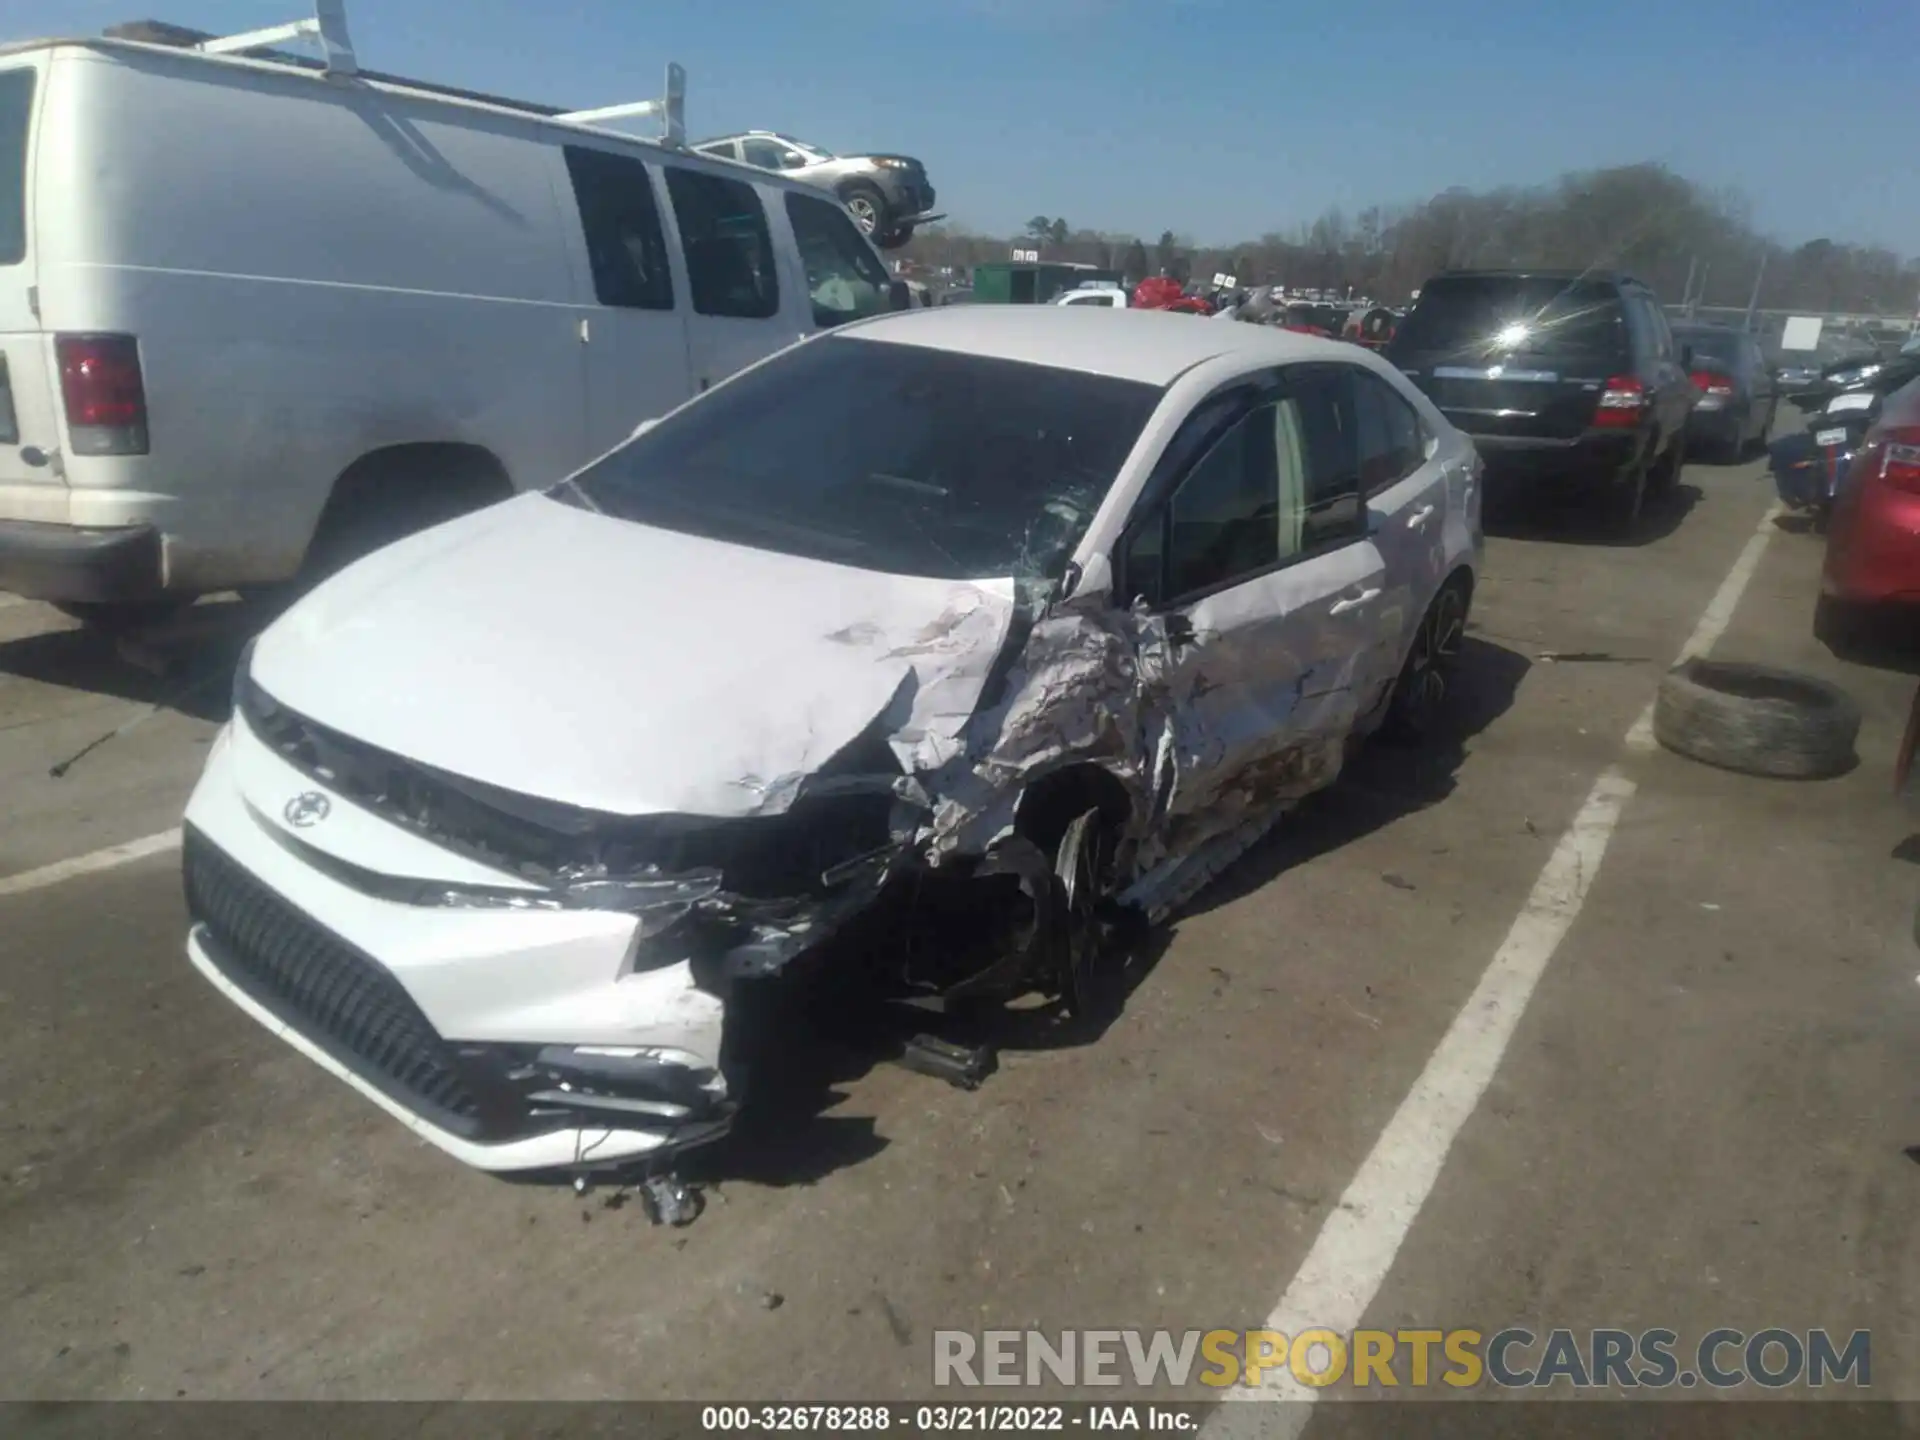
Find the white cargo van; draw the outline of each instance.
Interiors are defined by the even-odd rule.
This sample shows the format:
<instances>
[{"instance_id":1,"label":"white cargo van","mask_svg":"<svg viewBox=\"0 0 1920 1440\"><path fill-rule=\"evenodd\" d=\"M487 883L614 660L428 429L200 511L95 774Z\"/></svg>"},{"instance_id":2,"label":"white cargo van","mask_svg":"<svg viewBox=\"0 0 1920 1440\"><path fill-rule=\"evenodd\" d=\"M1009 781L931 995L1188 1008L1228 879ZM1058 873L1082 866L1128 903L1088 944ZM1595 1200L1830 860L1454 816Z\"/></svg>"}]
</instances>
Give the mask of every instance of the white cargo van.
<instances>
[{"instance_id":1,"label":"white cargo van","mask_svg":"<svg viewBox=\"0 0 1920 1440\"><path fill-rule=\"evenodd\" d=\"M678 66L661 101L568 113L358 70L336 0L321 0L319 19L225 40L148 24L105 37L0 44L0 587L104 621L124 621L210 592L283 582L446 515L554 481L694 394L780 348L842 321L906 302L843 208L810 185L684 150ZM638 140L595 123L641 112L665 117L666 141ZM298 31L324 39L325 64L261 49Z\"/></svg>"}]
</instances>

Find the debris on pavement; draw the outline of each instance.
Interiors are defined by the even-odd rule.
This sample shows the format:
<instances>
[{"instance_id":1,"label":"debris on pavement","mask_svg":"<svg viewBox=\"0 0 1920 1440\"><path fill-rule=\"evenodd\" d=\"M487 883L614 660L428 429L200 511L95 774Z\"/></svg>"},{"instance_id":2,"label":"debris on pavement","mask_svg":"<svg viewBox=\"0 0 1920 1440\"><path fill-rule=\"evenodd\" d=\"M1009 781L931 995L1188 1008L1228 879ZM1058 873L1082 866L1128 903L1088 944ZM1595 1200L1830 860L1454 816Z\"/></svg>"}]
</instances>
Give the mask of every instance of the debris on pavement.
<instances>
[{"instance_id":1,"label":"debris on pavement","mask_svg":"<svg viewBox=\"0 0 1920 1440\"><path fill-rule=\"evenodd\" d=\"M907 1041L899 1062L906 1069L943 1080L959 1089L972 1091L997 1069L997 1053L991 1045L969 1046L956 1044L925 1033L916 1035Z\"/></svg>"},{"instance_id":2,"label":"debris on pavement","mask_svg":"<svg viewBox=\"0 0 1920 1440\"><path fill-rule=\"evenodd\" d=\"M701 1191L671 1173L648 1176L640 1186L643 1207L652 1223L678 1228L689 1225L699 1217L705 1207Z\"/></svg>"},{"instance_id":3,"label":"debris on pavement","mask_svg":"<svg viewBox=\"0 0 1920 1440\"><path fill-rule=\"evenodd\" d=\"M1381 876L1382 881L1394 888L1407 891L1412 891L1416 889L1416 885L1396 873L1390 872L1383 872Z\"/></svg>"}]
</instances>

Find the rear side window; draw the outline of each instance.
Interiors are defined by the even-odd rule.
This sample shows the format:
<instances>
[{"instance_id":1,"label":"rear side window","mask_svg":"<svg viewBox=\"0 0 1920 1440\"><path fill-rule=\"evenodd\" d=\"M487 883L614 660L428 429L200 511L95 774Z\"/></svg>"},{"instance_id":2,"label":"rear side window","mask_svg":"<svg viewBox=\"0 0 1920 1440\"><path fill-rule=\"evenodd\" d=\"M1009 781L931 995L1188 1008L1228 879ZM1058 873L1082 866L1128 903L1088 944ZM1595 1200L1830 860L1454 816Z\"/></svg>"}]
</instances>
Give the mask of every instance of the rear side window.
<instances>
[{"instance_id":1,"label":"rear side window","mask_svg":"<svg viewBox=\"0 0 1920 1440\"><path fill-rule=\"evenodd\" d=\"M26 211L25 172L35 73L32 69L17 69L0 72L0 266L20 263L26 252Z\"/></svg>"},{"instance_id":2,"label":"rear side window","mask_svg":"<svg viewBox=\"0 0 1920 1440\"><path fill-rule=\"evenodd\" d=\"M603 306L671 311L675 304L666 246L648 167L636 158L568 145L565 156L581 216L596 296Z\"/></svg>"},{"instance_id":3,"label":"rear side window","mask_svg":"<svg viewBox=\"0 0 1920 1440\"><path fill-rule=\"evenodd\" d=\"M1742 349L1738 336L1708 332L1683 331L1676 331L1674 337L1677 344L1691 348L1692 369L1730 374L1735 373L1741 368Z\"/></svg>"},{"instance_id":4,"label":"rear side window","mask_svg":"<svg viewBox=\"0 0 1920 1440\"><path fill-rule=\"evenodd\" d=\"M1419 421L1411 406L1382 379L1356 369L1355 376L1360 457L1359 466L1362 493L1370 498L1416 472L1424 461L1424 444Z\"/></svg>"},{"instance_id":5,"label":"rear side window","mask_svg":"<svg viewBox=\"0 0 1920 1440\"><path fill-rule=\"evenodd\" d=\"M1674 338L1663 308L1649 296L1636 294L1630 299L1646 332L1648 343L1655 359L1672 359L1676 354Z\"/></svg>"},{"instance_id":6,"label":"rear side window","mask_svg":"<svg viewBox=\"0 0 1920 1440\"><path fill-rule=\"evenodd\" d=\"M827 327L887 310L890 281L885 269L845 213L834 202L796 192L788 192L785 203L805 272L815 325Z\"/></svg>"},{"instance_id":7,"label":"rear side window","mask_svg":"<svg viewBox=\"0 0 1920 1440\"><path fill-rule=\"evenodd\" d=\"M1555 354L1610 360L1630 353L1627 323L1619 293L1607 284L1536 276L1464 276L1435 278L1422 289L1420 299L1391 342L1391 355L1417 353L1486 356L1502 353Z\"/></svg>"},{"instance_id":8,"label":"rear side window","mask_svg":"<svg viewBox=\"0 0 1920 1440\"><path fill-rule=\"evenodd\" d=\"M1359 373L1347 366L1296 367L1285 372L1288 387L1297 403L1297 422L1303 465L1299 549L1305 552L1357 539L1362 529L1358 408L1354 383Z\"/></svg>"},{"instance_id":9,"label":"rear side window","mask_svg":"<svg viewBox=\"0 0 1920 1440\"><path fill-rule=\"evenodd\" d=\"M774 253L766 218L758 192L750 183L670 165L667 170L668 188L677 218L695 312L708 316L753 319L771 319L779 310L779 297Z\"/></svg>"}]
</instances>

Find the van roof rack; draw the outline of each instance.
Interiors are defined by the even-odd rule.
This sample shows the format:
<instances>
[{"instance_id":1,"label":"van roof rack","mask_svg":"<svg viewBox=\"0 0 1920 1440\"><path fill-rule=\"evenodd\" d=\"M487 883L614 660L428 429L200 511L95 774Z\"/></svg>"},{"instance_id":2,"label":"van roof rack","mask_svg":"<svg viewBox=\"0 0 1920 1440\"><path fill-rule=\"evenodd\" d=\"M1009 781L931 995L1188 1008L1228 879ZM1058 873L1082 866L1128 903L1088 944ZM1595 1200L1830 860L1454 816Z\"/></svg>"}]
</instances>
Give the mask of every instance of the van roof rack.
<instances>
[{"instance_id":1,"label":"van roof rack","mask_svg":"<svg viewBox=\"0 0 1920 1440\"><path fill-rule=\"evenodd\" d=\"M651 116L660 118L663 133L659 142L675 148L685 148L685 69L675 62L667 65L663 93L659 98L578 111L360 68L348 34L344 0L314 0L314 16L224 37L152 19L111 25L103 32L105 38L188 49L211 55L237 55L341 78L354 78L521 112L568 124L593 125L610 120ZM324 58L317 60L276 48L295 40L317 41Z\"/></svg>"},{"instance_id":2,"label":"van roof rack","mask_svg":"<svg viewBox=\"0 0 1920 1440\"><path fill-rule=\"evenodd\" d=\"M317 39L322 52L325 71L328 75L353 76L359 73L355 56L347 31L344 0L314 0L314 17L227 36L216 37L199 42L194 48L208 54L242 54L274 47L295 39Z\"/></svg>"}]
</instances>

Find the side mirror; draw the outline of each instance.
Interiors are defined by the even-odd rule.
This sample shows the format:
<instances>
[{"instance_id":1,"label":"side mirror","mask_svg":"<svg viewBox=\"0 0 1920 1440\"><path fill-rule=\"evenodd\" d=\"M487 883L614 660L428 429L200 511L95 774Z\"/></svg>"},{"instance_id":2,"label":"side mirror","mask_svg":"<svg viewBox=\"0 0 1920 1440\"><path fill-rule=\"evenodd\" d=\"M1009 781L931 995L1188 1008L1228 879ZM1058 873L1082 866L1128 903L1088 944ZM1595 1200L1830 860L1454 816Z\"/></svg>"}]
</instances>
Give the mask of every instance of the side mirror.
<instances>
[{"instance_id":1,"label":"side mirror","mask_svg":"<svg viewBox=\"0 0 1920 1440\"><path fill-rule=\"evenodd\" d=\"M788 150L781 154L780 163L783 169L792 169L804 167L808 162L806 157L797 152Z\"/></svg>"},{"instance_id":2,"label":"side mirror","mask_svg":"<svg viewBox=\"0 0 1920 1440\"><path fill-rule=\"evenodd\" d=\"M905 281L897 279L890 282L888 289L888 310L895 312L911 309L913 303L911 290Z\"/></svg>"},{"instance_id":3,"label":"side mirror","mask_svg":"<svg viewBox=\"0 0 1920 1440\"><path fill-rule=\"evenodd\" d=\"M659 421L657 417L643 420L637 425L629 439L637 439L646 434L658 425Z\"/></svg>"}]
</instances>

